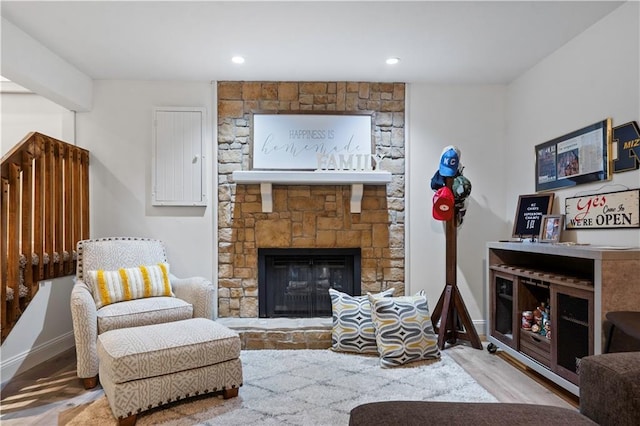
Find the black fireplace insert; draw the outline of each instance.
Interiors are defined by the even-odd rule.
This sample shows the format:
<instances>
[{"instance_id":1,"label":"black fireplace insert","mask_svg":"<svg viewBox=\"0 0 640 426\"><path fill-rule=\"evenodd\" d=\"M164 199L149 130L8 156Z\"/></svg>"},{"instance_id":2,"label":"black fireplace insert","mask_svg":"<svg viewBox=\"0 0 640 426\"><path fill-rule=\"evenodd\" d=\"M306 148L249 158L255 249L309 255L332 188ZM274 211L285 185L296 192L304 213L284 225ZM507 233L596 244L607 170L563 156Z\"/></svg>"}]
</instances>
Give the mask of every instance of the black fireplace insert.
<instances>
[{"instance_id":1,"label":"black fireplace insert","mask_svg":"<svg viewBox=\"0 0 640 426\"><path fill-rule=\"evenodd\" d=\"M331 316L332 312L328 289L332 288L351 295L361 295L361 248L347 249L308 249L288 248L286 249L258 249L258 266L259 316L264 318L283 317L316 317Z\"/></svg>"}]
</instances>

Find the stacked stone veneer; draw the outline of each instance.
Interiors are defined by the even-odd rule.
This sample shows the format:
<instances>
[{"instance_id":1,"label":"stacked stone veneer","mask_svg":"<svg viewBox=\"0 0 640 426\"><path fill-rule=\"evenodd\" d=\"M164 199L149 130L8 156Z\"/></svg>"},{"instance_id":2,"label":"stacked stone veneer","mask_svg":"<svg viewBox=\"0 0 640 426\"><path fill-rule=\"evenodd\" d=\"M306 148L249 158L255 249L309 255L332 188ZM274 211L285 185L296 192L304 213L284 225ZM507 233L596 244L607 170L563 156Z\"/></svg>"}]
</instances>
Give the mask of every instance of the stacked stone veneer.
<instances>
[{"instance_id":1,"label":"stacked stone veneer","mask_svg":"<svg viewBox=\"0 0 640 426\"><path fill-rule=\"evenodd\" d=\"M404 294L405 260L405 201L405 137L405 85L400 83L342 82L247 82L225 81L217 84L218 106L218 256L219 317L258 317L258 297L257 256L258 248L361 248L362 292L375 292L396 286L396 295ZM392 173L392 183L378 186L364 185L361 214L350 213L350 185L273 185L273 213L262 213L260 185L234 184L232 177L233 170L250 170L251 133L251 113L261 112L310 111L373 112L375 148L386 155L380 167Z\"/></svg>"}]
</instances>

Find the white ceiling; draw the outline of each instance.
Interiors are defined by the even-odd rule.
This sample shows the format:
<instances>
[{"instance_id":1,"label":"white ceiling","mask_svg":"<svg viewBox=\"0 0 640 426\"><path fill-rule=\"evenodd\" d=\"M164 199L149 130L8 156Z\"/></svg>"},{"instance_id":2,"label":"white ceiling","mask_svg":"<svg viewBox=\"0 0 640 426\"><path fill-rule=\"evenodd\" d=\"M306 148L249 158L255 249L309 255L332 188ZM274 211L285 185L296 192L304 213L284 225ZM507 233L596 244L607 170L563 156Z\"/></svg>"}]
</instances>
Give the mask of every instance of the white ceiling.
<instances>
[{"instance_id":1,"label":"white ceiling","mask_svg":"<svg viewBox=\"0 0 640 426\"><path fill-rule=\"evenodd\" d=\"M135 2L113 1L70 1L64 2L0 1L1 15L93 79L179 80L185 81L236 80L282 80L387 81L445 83L508 83L619 6L623 2L599 1L500 1L496 2L474 1L357 1L353 2L319 1L273 2L221 1L147 1ZM239 66L230 62L232 55L245 55L246 62ZM401 63L392 67L383 62L389 56L401 57Z\"/></svg>"}]
</instances>

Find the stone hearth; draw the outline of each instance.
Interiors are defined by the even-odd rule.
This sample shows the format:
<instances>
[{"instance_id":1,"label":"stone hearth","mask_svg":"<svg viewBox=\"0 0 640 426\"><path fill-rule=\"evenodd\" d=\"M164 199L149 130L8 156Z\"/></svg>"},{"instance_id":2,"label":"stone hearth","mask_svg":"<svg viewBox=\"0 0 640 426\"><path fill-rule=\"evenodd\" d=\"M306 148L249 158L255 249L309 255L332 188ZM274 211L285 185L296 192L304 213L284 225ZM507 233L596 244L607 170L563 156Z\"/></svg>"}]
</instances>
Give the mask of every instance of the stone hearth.
<instances>
[{"instance_id":1,"label":"stone hearth","mask_svg":"<svg viewBox=\"0 0 640 426\"><path fill-rule=\"evenodd\" d=\"M287 318L236 318L228 317L219 319L216 321L238 332L241 340L242 349L326 349L331 347L331 340L332 318L301 318L297 319Z\"/></svg>"}]
</instances>

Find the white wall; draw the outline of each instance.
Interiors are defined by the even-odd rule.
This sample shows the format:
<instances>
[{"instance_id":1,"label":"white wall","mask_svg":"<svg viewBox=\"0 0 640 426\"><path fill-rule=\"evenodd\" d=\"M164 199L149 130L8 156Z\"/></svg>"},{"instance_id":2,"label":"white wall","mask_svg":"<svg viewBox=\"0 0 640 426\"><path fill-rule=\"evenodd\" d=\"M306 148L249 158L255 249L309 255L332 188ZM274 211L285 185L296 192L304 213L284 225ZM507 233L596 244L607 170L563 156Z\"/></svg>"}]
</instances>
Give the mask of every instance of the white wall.
<instances>
[{"instance_id":1,"label":"white wall","mask_svg":"<svg viewBox=\"0 0 640 426\"><path fill-rule=\"evenodd\" d=\"M468 213L458 233L458 286L478 331L486 319L485 242L510 238L518 195L535 193L534 172L534 146L608 117L612 117L614 126L640 119L640 3L628 2L535 66L508 87L410 85L408 89L408 246L408 293L426 289L431 306L435 306L445 284L445 228L431 217L432 195L430 180L437 167L442 148L450 143L461 148L465 174L473 184ZM640 246L640 229L628 230L587 230L566 232L562 239L592 244ZM598 192L604 184L640 188L640 170L613 174L612 181L581 185L575 188L556 190L555 213L564 213L564 199L582 191ZM621 186L607 186L602 191L621 190Z\"/></svg>"},{"instance_id":2,"label":"white wall","mask_svg":"<svg viewBox=\"0 0 640 426\"><path fill-rule=\"evenodd\" d=\"M408 88L408 150L407 154L409 174L408 185L408 295L422 289L426 290L430 306L434 307L445 286L445 250L446 246L443 222L434 220L432 216L432 198L434 193L430 186L431 178L438 168L442 148L451 144L456 145L461 151L461 162L465 166L464 175L472 182L472 190L466 215L457 237L458 285L470 315L476 324L477 330L483 330L485 292L484 275L484 251L486 242L506 237L507 229L504 218L504 197L505 179L502 165L505 157L504 148L504 124L506 86L438 86L412 83Z\"/></svg>"},{"instance_id":3,"label":"white wall","mask_svg":"<svg viewBox=\"0 0 640 426\"><path fill-rule=\"evenodd\" d=\"M1 380L3 384L16 374L37 365L74 345L71 315L69 305L70 295L73 284L72 277L62 277L45 282L20 318L10 334L1 345ZM2 106L1 117L1 154L5 154L29 132L36 131L69 143L74 143L74 117L73 113L40 96L29 93L1 93L0 100Z\"/></svg>"},{"instance_id":4,"label":"white wall","mask_svg":"<svg viewBox=\"0 0 640 426\"><path fill-rule=\"evenodd\" d=\"M1 75L6 78L37 93L58 104L73 111L87 111L92 105L91 92L92 82L91 78L73 66L7 20L0 17L1 23L0 27L2 46L0 53Z\"/></svg>"},{"instance_id":5,"label":"white wall","mask_svg":"<svg viewBox=\"0 0 640 426\"><path fill-rule=\"evenodd\" d=\"M73 284L73 277L69 276L41 282L41 287L10 333L2 344L1 351L1 371L0 378L3 385L15 375L31 368L74 346L74 339L70 307L70 297Z\"/></svg>"},{"instance_id":6,"label":"white wall","mask_svg":"<svg viewBox=\"0 0 640 426\"><path fill-rule=\"evenodd\" d=\"M200 275L213 280L217 246L214 242L214 198L211 182L215 160L212 145L212 129L216 124L209 124L205 133L205 152L208 164L205 185L210 202L207 207L153 207L150 202L151 172L152 110L154 106L201 106L206 108L210 118L216 116L213 86L207 83L144 82L98 81L94 85L95 105L91 112L76 114L77 145L90 150L90 202L91 206L90 233L92 238L110 236L135 236L157 238L165 241L172 272L179 277ZM18 373L37 365L74 345L69 299L73 283L71 276L49 281L40 290L1 347L2 365L1 379L3 383ZM37 131L73 144L74 124L73 113L66 110L37 95L29 94L2 94L2 154L7 151L29 131Z\"/></svg>"},{"instance_id":7,"label":"white wall","mask_svg":"<svg viewBox=\"0 0 640 426\"><path fill-rule=\"evenodd\" d=\"M1 22L0 29L2 36L2 47L0 51L2 68L2 76L29 89L33 92L43 96L72 111L88 111L91 107L91 78L54 53L45 46L4 18L0 18Z\"/></svg>"},{"instance_id":8,"label":"white wall","mask_svg":"<svg viewBox=\"0 0 640 426\"><path fill-rule=\"evenodd\" d=\"M74 140L74 113L41 96L31 93L0 93L0 123L1 127L0 140L0 155L4 155L26 136L30 132L36 131L72 144Z\"/></svg>"},{"instance_id":9,"label":"white wall","mask_svg":"<svg viewBox=\"0 0 640 426\"><path fill-rule=\"evenodd\" d=\"M206 189L209 202L208 207L155 207L151 205L152 116L154 107L165 106L205 107L210 117L215 117L212 87L209 83L150 82L144 81L96 81L94 85L94 108L89 112L77 113L77 137L78 145L90 151L90 233L92 238L115 236L131 236L157 238L165 243L172 272L179 277L184 277L197 275L212 279L217 275L213 271L215 255L214 233L212 213L215 209L211 182L215 161L212 148L212 127L210 123L205 132Z\"/></svg>"},{"instance_id":10,"label":"white wall","mask_svg":"<svg viewBox=\"0 0 640 426\"><path fill-rule=\"evenodd\" d=\"M510 85L507 96L507 126L506 139L508 147L504 171L506 184L507 219L513 227L513 215L519 194L535 193L534 170L534 146L609 117L613 118L613 126L640 120L640 2L628 2L619 8L538 64ZM564 213L565 198L574 196L577 192L586 193L609 192L624 189L619 184L631 188L640 188L640 170L614 174L611 182L600 182L581 185L575 187L556 190L554 213ZM562 239L584 243L605 245L640 246L640 230L609 230L586 230L566 232Z\"/></svg>"}]
</instances>

